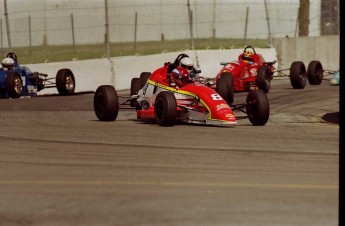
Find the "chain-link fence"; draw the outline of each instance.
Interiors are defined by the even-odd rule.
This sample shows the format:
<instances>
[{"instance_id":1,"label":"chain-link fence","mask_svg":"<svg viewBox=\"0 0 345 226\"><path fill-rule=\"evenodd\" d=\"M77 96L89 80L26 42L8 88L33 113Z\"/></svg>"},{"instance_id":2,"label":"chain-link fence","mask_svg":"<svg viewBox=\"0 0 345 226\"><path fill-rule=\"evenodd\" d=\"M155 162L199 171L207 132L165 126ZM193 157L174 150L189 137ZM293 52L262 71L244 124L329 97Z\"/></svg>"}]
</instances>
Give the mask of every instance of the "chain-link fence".
<instances>
[{"instance_id":1,"label":"chain-link fence","mask_svg":"<svg viewBox=\"0 0 345 226\"><path fill-rule=\"evenodd\" d=\"M192 17L192 34L194 38L232 38L241 39L252 38L267 39L279 37L295 37L298 33L298 22L299 0L244 0L240 1L234 0L177 0L68 0L0 0L2 6L7 1L7 14L9 31L7 36L5 11L4 7L0 7L1 19L0 17L1 48L8 48L10 43L12 47L26 47L46 45L74 45L104 43L106 35L106 5L108 6L109 40L112 43L142 41L155 41L166 40L189 39L191 35L187 3L190 2L190 10ZM309 36L320 36L321 0L311 0L309 14Z\"/></svg>"}]
</instances>

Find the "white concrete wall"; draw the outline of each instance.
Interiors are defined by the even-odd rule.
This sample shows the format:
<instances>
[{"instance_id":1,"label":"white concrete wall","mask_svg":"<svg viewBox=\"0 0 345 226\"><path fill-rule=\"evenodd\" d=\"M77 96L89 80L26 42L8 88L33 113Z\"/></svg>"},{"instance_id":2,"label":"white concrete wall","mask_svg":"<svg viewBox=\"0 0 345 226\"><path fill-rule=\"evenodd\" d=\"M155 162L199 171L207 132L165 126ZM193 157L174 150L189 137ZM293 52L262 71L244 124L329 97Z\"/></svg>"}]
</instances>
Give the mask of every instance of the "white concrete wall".
<instances>
[{"instance_id":1,"label":"white concrete wall","mask_svg":"<svg viewBox=\"0 0 345 226\"><path fill-rule=\"evenodd\" d=\"M71 69L75 76L76 82L76 92L95 91L99 85L106 85L104 84L114 85L117 90L129 89L131 80L134 77L139 77L141 72L151 72L163 66L164 62L173 62L174 60L180 52L174 52L172 53L168 53L144 56L136 56L114 57L109 60L105 58L101 59L88 60L54 63L32 64L27 65L32 71L36 71L48 74L48 77L55 77L58 70L62 68L67 68ZM201 75L205 77L215 77L221 68L220 62L224 62L236 60L238 56L244 49L234 49L232 50L203 50L195 52L191 51L185 51L194 61L196 64L196 55L202 72ZM262 54L266 61L272 61L276 59L276 53L275 49L265 49L257 48L255 52ZM58 93L56 89L45 89L39 92L40 95L47 94L56 94Z\"/></svg>"},{"instance_id":2,"label":"white concrete wall","mask_svg":"<svg viewBox=\"0 0 345 226\"><path fill-rule=\"evenodd\" d=\"M99 59L54 63L34 64L27 65L31 70L46 73L51 77L55 77L57 71L62 68L70 68L74 73L76 80L76 92L95 91L99 85L107 84L114 85L116 89L120 90L129 89L132 77L139 77L141 72L152 72L168 61L172 62L180 52L168 53L144 56L136 56L114 57L109 60L105 58ZM310 61L315 60L319 60L325 69L334 70L339 70L339 36L321 36L319 37L287 38L277 39L274 40L275 48L266 49L256 48L256 52L262 54L266 61L270 61L277 60L278 62L275 66L279 69L288 69L293 61L303 61L307 67ZM201 75L205 77L214 77L221 68L220 62L237 60L238 56L244 49L232 49L230 50L199 50L195 52L188 50L184 52L194 59L195 64L198 62L202 71ZM40 91L40 94L57 94L57 89L48 89Z\"/></svg>"},{"instance_id":3,"label":"white concrete wall","mask_svg":"<svg viewBox=\"0 0 345 226\"><path fill-rule=\"evenodd\" d=\"M284 38L274 39L273 45L277 51L277 59L279 63L279 68L288 68L293 61L302 61L308 66L309 62L313 60L317 60L321 62L324 69L335 70L339 69L340 45L340 39L338 35L334 35L330 36L307 37L291 38Z\"/></svg>"}]
</instances>

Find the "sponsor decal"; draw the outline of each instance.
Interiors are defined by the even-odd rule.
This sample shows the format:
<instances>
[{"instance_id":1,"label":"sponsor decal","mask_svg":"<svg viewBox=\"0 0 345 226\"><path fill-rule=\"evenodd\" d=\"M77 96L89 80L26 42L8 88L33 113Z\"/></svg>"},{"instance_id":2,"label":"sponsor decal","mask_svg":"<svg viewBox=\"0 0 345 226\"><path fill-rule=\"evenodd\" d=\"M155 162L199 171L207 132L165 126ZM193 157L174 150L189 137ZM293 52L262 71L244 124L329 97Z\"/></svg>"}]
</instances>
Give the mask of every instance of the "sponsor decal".
<instances>
[{"instance_id":1,"label":"sponsor decal","mask_svg":"<svg viewBox=\"0 0 345 226\"><path fill-rule=\"evenodd\" d=\"M227 69L231 71L235 68L235 66L231 64L228 64L224 67ZM224 69L223 72L226 72Z\"/></svg>"},{"instance_id":2,"label":"sponsor decal","mask_svg":"<svg viewBox=\"0 0 345 226\"><path fill-rule=\"evenodd\" d=\"M234 119L236 117L232 114L230 113L226 115L226 118Z\"/></svg>"},{"instance_id":3,"label":"sponsor decal","mask_svg":"<svg viewBox=\"0 0 345 226\"><path fill-rule=\"evenodd\" d=\"M252 76L256 76L257 74L257 69L256 68L252 68L250 71L250 72Z\"/></svg>"},{"instance_id":4,"label":"sponsor decal","mask_svg":"<svg viewBox=\"0 0 345 226\"><path fill-rule=\"evenodd\" d=\"M249 72L246 70L244 74L244 78L250 77L249 76Z\"/></svg>"},{"instance_id":5,"label":"sponsor decal","mask_svg":"<svg viewBox=\"0 0 345 226\"><path fill-rule=\"evenodd\" d=\"M217 111L220 111L221 109L228 108L228 105L223 103L216 106Z\"/></svg>"},{"instance_id":6,"label":"sponsor decal","mask_svg":"<svg viewBox=\"0 0 345 226\"><path fill-rule=\"evenodd\" d=\"M223 100L223 99L219 94L215 93L213 94L211 94L212 101L213 100Z\"/></svg>"}]
</instances>

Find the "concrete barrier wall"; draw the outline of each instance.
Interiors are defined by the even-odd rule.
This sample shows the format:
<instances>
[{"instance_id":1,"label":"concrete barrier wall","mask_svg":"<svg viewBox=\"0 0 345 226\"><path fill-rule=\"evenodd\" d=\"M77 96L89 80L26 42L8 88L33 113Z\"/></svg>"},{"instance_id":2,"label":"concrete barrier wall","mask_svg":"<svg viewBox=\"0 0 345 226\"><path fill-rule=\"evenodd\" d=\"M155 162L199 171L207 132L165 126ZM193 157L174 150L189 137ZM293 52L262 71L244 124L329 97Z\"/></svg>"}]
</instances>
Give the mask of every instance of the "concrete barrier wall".
<instances>
[{"instance_id":1,"label":"concrete barrier wall","mask_svg":"<svg viewBox=\"0 0 345 226\"><path fill-rule=\"evenodd\" d=\"M152 72L158 68L163 66L164 62L172 62L180 52L174 52L172 53L166 53L144 56L129 56L98 59L66 62L35 64L27 65L31 70L46 73L51 77L55 77L58 70L62 68L70 68L74 73L76 80L76 92L95 91L99 85L114 85L117 90L129 89L132 77L139 77L141 72ZM266 61L278 60L275 66L279 69L289 68L293 61L303 61L307 67L310 61L315 60L319 60L323 65L324 69L335 70L339 69L339 36L324 36L320 37L313 37L291 38L275 39L274 44L275 48L256 48L256 52L262 54ZM238 56L244 49L233 49L229 50L213 50L183 51L193 59L195 63L198 62L202 71L201 76L214 78L221 68L220 62L224 62L237 60ZM47 94L57 94L57 89L46 89L39 92L40 95Z\"/></svg>"},{"instance_id":2,"label":"concrete barrier wall","mask_svg":"<svg viewBox=\"0 0 345 226\"><path fill-rule=\"evenodd\" d=\"M76 81L76 92L95 91L99 85L114 85L117 90L130 89L131 78L139 76L141 72L151 72L163 66L164 62L173 62L180 52L173 52L171 53L167 53L144 56L137 56L115 57L108 59L105 58L101 59L75 61L54 63L32 64L26 65L30 70L48 74L48 77L55 77L58 70L62 68L70 68L74 74ZM192 51L184 51L183 53L187 54L193 59L195 63L198 61L202 71L200 76L214 78L221 68L220 62L224 62L236 60L243 49L233 49L231 50L201 50L196 52ZM272 61L276 59L276 51L272 48L257 48L255 52L262 54L266 61ZM57 94L57 90L55 89L45 89L39 92L39 95L48 94Z\"/></svg>"},{"instance_id":3,"label":"concrete barrier wall","mask_svg":"<svg viewBox=\"0 0 345 226\"><path fill-rule=\"evenodd\" d=\"M307 37L291 38L278 38L273 40L273 46L277 52L277 59L279 63L279 69L289 68L293 61L303 61L307 67L310 61L315 60L319 60L322 64L324 69L332 70L336 70L340 67L339 63L340 51L340 40L338 35L334 35L330 36Z\"/></svg>"}]
</instances>

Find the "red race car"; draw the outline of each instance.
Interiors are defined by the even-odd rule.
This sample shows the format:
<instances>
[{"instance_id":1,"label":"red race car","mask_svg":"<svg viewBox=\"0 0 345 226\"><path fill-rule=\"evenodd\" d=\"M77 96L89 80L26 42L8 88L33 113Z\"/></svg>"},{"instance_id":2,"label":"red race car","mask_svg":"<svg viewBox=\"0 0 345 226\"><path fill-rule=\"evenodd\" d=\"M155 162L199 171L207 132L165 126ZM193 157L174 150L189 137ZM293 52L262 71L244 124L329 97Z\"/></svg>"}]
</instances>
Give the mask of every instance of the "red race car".
<instances>
[{"instance_id":1,"label":"red race car","mask_svg":"<svg viewBox=\"0 0 345 226\"><path fill-rule=\"evenodd\" d=\"M233 80L234 92L249 91L252 87L261 89L267 93L270 89L270 82L273 77L273 74L275 70L274 63L275 65L276 61L266 62L261 54L256 53L255 49L250 46L245 46L243 53L240 54L237 61L226 63L221 63L224 67L220 70L215 79L217 80L224 75L229 76L230 72Z\"/></svg>"},{"instance_id":2,"label":"red race car","mask_svg":"<svg viewBox=\"0 0 345 226\"><path fill-rule=\"evenodd\" d=\"M233 125L237 123L237 119L248 118L253 125L260 126L264 125L268 122L270 108L266 94L260 90L253 90L249 92L246 99L247 103L229 106L219 93L212 89L191 78L192 77L185 68L181 66L180 61L188 55L180 54L173 63L166 63L151 74L147 72L143 72L139 78L133 78L131 82L131 95L124 102L119 104L118 96L114 87L109 85L103 85L98 87L94 96L94 111L99 120L104 121L112 121L116 120L120 105L130 105L136 112L138 120L155 122L162 126L172 126L178 122L203 124L218 125ZM247 114L247 116L235 117L233 110L239 110Z\"/></svg>"},{"instance_id":3,"label":"red race car","mask_svg":"<svg viewBox=\"0 0 345 226\"><path fill-rule=\"evenodd\" d=\"M256 53L255 49L250 46L246 46L243 52L239 56L237 61L222 63L223 67L216 76L215 78L209 79L201 78L205 84L214 89L216 89L227 102L228 104L232 104L234 97L234 92L239 92L248 91L252 89L260 89L267 93L269 92L274 73L277 72L290 77L291 86L295 89L302 89L305 87L307 78L311 85L319 85L323 78L323 67L319 61L311 61L307 69L302 61L296 61L292 63L290 68L286 69L278 70L273 66L277 61L266 62L261 54ZM217 88L220 79L227 84L227 89ZM291 71L289 75L283 72L287 70Z\"/></svg>"}]
</instances>

